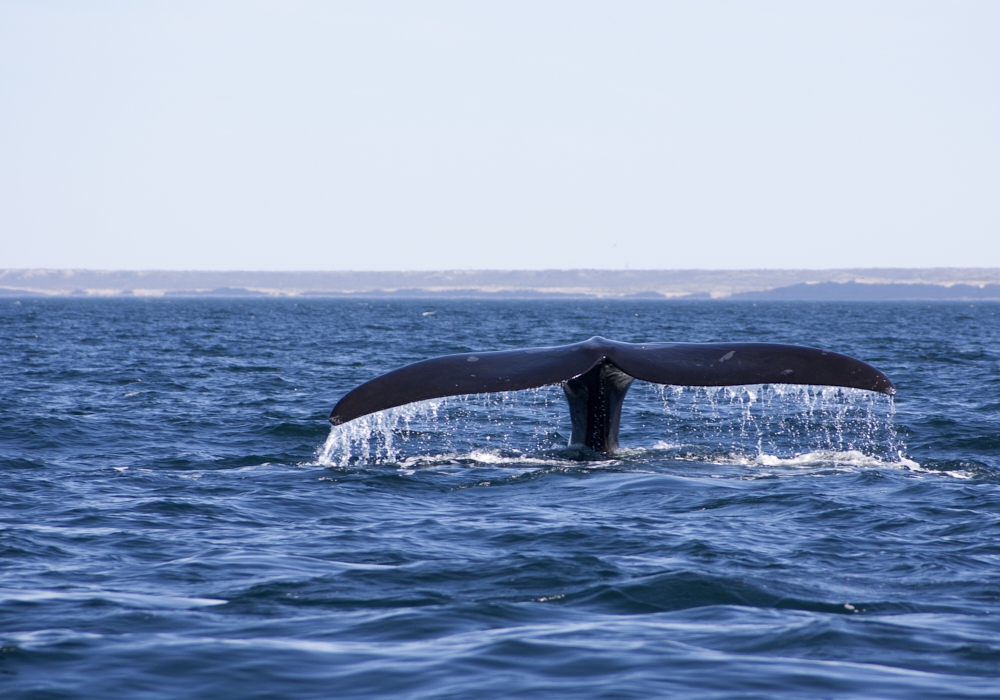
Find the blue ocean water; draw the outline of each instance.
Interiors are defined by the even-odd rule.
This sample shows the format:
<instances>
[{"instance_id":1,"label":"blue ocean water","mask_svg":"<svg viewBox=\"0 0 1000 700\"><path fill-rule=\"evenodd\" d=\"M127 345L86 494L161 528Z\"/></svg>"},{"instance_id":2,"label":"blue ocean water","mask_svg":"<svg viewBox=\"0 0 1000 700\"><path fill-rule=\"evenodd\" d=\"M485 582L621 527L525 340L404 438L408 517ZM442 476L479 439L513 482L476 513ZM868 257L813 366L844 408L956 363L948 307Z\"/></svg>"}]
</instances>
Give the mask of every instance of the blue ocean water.
<instances>
[{"instance_id":1,"label":"blue ocean water","mask_svg":"<svg viewBox=\"0 0 1000 700\"><path fill-rule=\"evenodd\" d=\"M117 299L0 299L0 692L4 698L307 698L352 697L465 698L635 698L1000 697L1000 304L577 301ZM700 389L635 384L625 402L620 453L604 460L568 450L569 421L559 388L449 399L396 409L334 429L325 421L335 401L353 386L401 364L445 353L570 343L597 335L625 341L768 341L818 346L856 356L884 370L899 389L895 400L853 390L767 386Z\"/></svg>"}]
</instances>

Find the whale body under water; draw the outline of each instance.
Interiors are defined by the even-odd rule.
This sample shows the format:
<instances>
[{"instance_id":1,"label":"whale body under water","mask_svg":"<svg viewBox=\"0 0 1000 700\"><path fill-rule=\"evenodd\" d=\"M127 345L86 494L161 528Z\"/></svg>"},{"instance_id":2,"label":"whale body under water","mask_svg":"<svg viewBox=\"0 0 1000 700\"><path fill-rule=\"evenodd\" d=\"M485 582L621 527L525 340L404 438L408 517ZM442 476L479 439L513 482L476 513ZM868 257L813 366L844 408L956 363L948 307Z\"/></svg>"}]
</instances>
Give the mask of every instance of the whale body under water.
<instances>
[{"instance_id":1,"label":"whale body under water","mask_svg":"<svg viewBox=\"0 0 1000 700\"><path fill-rule=\"evenodd\" d=\"M490 352L453 354L417 362L376 377L348 392L335 406L328 420L336 426L368 414L417 401L456 395L514 391L561 383L568 401L572 426L571 445L582 445L606 455L617 449L622 403L634 379L655 383L688 386L719 386L753 384L802 384L836 386L866 390L892 395L896 389L885 374L865 362L837 353L804 346L764 343L625 343L597 337L570 345Z\"/></svg>"}]
</instances>

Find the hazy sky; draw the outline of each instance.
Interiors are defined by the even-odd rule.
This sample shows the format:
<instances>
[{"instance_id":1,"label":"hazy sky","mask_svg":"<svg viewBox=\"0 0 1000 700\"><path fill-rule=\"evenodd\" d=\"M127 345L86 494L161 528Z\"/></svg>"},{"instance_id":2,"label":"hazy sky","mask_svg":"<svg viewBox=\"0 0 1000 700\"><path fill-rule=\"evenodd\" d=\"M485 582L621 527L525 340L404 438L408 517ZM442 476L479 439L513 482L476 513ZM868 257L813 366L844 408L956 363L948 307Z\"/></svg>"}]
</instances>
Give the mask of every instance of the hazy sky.
<instances>
[{"instance_id":1,"label":"hazy sky","mask_svg":"<svg viewBox=\"0 0 1000 700\"><path fill-rule=\"evenodd\" d=\"M1000 2L501 2L134 2L0 1L0 267L211 269L680 268L1000 266Z\"/></svg>"}]
</instances>

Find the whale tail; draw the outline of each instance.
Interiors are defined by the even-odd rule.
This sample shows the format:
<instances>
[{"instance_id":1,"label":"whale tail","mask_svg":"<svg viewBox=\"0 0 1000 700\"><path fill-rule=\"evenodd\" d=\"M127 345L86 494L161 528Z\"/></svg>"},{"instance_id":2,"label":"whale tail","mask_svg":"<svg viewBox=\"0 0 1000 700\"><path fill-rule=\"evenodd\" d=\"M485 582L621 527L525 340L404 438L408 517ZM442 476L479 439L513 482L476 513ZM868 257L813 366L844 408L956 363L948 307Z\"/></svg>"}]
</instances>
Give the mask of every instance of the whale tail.
<instances>
[{"instance_id":1,"label":"whale tail","mask_svg":"<svg viewBox=\"0 0 1000 700\"><path fill-rule=\"evenodd\" d=\"M422 400L456 395L519 390L561 383L568 401L573 428L570 444L581 444L597 452L610 453L617 449L622 402L633 380L688 386L719 386L749 384L814 384L862 389L891 395L896 392L891 380L873 366L845 355L809 347L764 343L665 343L629 344L597 337L570 345L495 352L454 354L421 361L381 375L353 389L336 404L329 418L335 426L374 412Z\"/></svg>"}]
</instances>

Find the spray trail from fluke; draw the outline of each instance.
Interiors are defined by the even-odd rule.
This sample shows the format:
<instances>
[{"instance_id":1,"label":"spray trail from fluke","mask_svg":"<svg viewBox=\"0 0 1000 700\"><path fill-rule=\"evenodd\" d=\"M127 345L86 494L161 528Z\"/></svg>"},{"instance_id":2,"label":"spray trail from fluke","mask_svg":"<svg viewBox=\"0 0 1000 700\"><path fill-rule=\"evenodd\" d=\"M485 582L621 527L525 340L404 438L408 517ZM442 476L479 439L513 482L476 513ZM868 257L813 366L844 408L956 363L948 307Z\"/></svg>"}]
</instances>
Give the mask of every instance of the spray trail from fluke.
<instances>
[{"instance_id":1,"label":"spray trail from fluke","mask_svg":"<svg viewBox=\"0 0 1000 700\"><path fill-rule=\"evenodd\" d=\"M568 401L572 427L570 445L581 445L597 453L612 454L618 447L623 402L635 378L656 384L710 387L761 384L820 385L858 389L892 395L896 391L891 381L879 370L857 359L829 351L800 346L763 343L665 343L631 344L596 337L570 345L495 352L454 354L418 362L381 375L353 389L339 401L331 413L330 422L337 427L373 413L421 401L459 395L514 391L560 384Z\"/></svg>"}]
</instances>

